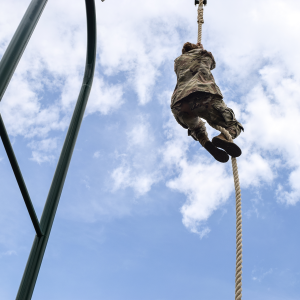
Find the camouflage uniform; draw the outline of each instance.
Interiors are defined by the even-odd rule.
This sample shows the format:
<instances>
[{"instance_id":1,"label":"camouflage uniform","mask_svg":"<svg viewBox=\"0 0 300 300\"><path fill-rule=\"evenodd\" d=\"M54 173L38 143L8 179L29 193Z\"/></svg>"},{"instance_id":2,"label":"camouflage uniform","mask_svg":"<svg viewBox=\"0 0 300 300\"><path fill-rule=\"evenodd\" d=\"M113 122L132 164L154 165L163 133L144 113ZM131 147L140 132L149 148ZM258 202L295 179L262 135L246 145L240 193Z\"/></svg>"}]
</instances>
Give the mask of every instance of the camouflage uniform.
<instances>
[{"instance_id":1,"label":"camouflage uniform","mask_svg":"<svg viewBox=\"0 0 300 300\"><path fill-rule=\"evenodd\" d=\"M227 129L233 138L237 137L244 128L236 119L233 110L227 107L223 100L223 96L219 88L215 82L211 70L215 68L216 64L213 55L205 50L199 49L194 49L178 57L175 61L175 72L177 76L177 84L171 99L171 108L175 118L180 125L188 130L188 134L200 142L203 146L208 139L205 124L200 118L204 119L210 124L214 124L219 125Z\"/></svg>"}]
</instances>

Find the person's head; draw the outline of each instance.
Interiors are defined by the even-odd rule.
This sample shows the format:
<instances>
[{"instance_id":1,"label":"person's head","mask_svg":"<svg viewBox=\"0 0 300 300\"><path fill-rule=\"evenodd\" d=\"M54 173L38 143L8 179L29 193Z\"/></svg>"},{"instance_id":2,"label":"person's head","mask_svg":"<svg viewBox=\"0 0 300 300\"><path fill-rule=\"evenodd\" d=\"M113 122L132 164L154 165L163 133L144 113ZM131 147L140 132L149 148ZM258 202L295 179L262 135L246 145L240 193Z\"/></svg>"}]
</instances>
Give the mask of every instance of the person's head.
<instances>
[{"instance_id":1,"label":"person's head","mask_svg":"<svg viewBox=\"0 0 300 300\"><path fill-rule=\"evenodd\" d=\"M192 50L195 49L202 48L204 47L200 44L195 44L188 42L186 42L183 46L182 50L182 54L187 53L187 52Z\"/></svg>"}]
</instances>

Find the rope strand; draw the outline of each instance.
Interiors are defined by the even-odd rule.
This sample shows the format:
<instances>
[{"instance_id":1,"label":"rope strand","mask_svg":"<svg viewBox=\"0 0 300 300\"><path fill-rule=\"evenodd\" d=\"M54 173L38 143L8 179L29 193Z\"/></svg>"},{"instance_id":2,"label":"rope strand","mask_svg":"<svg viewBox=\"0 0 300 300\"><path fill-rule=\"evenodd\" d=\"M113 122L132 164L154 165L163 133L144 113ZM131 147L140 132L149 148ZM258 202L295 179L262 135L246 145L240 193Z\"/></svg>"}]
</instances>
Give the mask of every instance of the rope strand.
<instances>
[{"instance_id":1,"label":"rope strand","mask_svg":"<svg viewBox=\"0 0 300 300\"><path fill-rule=\"evenodd\" d=\"M235 187L236 199L236 261L235 284L235 300L242 300L242 212L241 193L237 163L237 159L232 157L232 164L234 183ZM197 42L201 44L202 36L202 24L204 23L203 12L203 0L200 0L198 8L198 37ZM226 138L229 142L233 142L232 138L228 131L224 128L217 125L209 124L214 128L222 133Z\"/></svg>"}]
</instances>

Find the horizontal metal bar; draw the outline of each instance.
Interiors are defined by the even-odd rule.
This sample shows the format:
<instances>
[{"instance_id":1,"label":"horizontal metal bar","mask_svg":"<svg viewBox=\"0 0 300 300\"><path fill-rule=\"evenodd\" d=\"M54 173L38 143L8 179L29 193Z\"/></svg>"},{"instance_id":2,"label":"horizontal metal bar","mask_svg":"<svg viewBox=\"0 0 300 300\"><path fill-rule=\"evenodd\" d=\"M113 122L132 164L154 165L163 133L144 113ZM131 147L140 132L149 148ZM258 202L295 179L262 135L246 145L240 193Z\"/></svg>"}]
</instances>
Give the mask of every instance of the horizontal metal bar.
<instances>
[{"instance_id":1,"label":"horizontal metal bar","mask_svg":"<svg viewBox=\"0 0 300 300\"><path fill-rule=\"evenodd\" d=\"M37 235L39 237L43 236L38 219L31 200L24 180L20 169L16 158L11 144L1 115L0 116L0 135L8 157L15 176L21 192L26 206L28 211L34 227Z\"/></svg>"},{"instance_id":2,"label":"horizontal metal bar","mask_svg":"<svg viewBox=\"0 0 300 300\"><path fill-rule=\"evenodd\" d=\"M47 0L32 0L19 25L4 54L0 62L0 102L4 94L13 74L24 51L40 17L47 2Z\"/></svg>"}]
</instances>

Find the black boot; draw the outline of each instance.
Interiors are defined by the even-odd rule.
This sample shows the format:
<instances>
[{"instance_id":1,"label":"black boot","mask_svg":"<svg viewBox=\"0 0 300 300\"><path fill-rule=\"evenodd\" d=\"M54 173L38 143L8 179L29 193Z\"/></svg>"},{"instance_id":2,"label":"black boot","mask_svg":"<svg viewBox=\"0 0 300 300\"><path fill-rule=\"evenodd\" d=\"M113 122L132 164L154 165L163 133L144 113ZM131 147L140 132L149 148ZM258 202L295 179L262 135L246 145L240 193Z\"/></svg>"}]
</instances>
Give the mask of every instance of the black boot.
<instances>
[{"instance_id":1,"label":"black boot","mask_svg":"<svg viewBox=\"0 0 300 300\"><path fill-rule=\"evenodd\" d=\"M212 141L213 145L219 148L221 148L225 150L230 156L235 157L239 157L242 153L241 149L234 143L233 142L229 142L222 133L221 134L213 138Z\"/></svg>"},{"instance_id":2,"label":"black boot","mask_svg":"<svg viewBox=\"0 0 300 300\"><path fill-rule=\"evenodd\" d=\"M229 158L228 154L224 151L220 149L215 146L214 145L211 141L207 141L204 146L205 149L218 161L222 163L226 163L229 159Z\"/></svg>"}]
</instances>

